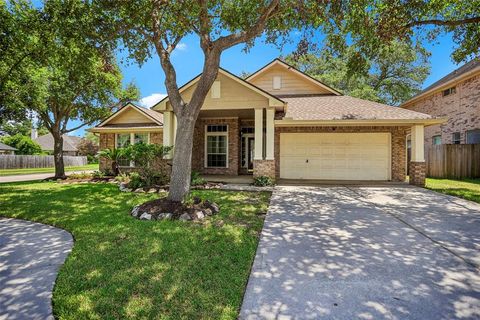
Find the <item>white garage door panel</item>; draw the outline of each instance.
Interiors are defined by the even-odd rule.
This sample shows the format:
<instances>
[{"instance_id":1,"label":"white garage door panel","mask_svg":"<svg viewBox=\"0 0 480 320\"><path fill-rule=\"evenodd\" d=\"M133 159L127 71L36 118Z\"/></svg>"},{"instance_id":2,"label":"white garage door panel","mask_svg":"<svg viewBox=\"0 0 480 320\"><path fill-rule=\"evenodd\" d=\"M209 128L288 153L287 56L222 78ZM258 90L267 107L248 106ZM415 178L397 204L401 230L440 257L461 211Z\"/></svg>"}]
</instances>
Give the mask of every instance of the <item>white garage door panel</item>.
<instances>
[{"instance_id":1,"label":"white garage door panel","mask_svg":"<svg viewBox=\"0 0 480 320\"><path fill-rule=\"evenodd\" d=\"M287 179L314 179L337 180L390 180L390 133L281 133L280 138L280 177Z\"/></svg>"}]
</instances>

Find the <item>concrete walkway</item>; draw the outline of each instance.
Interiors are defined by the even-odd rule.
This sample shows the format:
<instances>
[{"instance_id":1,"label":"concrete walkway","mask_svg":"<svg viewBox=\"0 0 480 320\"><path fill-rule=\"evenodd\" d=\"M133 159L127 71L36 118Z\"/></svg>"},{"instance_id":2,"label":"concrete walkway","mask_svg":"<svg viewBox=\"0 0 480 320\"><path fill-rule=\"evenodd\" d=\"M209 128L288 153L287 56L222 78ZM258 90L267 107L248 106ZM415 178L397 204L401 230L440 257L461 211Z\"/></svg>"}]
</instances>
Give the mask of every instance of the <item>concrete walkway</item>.
<instances>
[{"instance_id":1,"label":"concrete walkway","mask_svg":"<svg viewBox=\"0 0 480 320\"><path fill-rule=\"evenodd\" d=\"M0 176L0 183L18 182L25 181L43 180L51 177L54 176L54 173L42 173L38 174L30 174L20 175L4 176ZM73 173L81 173L85 172L87 173L91 173L94 171L90 170L83 170L79 171L72 171L66 172L66 175L69 175Z\"/></svg>"},{"instance_id":2,"label":"concrete walkway","mask_svg":"<svg viewBox=\"0 0 480 320\"><path fill-rule=\"evenodd\" d=\"M53 319L51 302L52 292L58 271L73 246L73 238L68 232L51 226L16 219L0 218L0 320L27 319Z\"/></svg>"},{"instance_id":3,"label":"concrete walkway","mask_svg":"<svg viewBox=\"0 0 480 320\"><path fill-rule=\"evenodd\" d=\"M423 189L409 186L367 187L342 186L314 187L284 186L274 191L241 310L240 319L447 319L480 319L480 205Z\"/></svg>"}]
</instances>

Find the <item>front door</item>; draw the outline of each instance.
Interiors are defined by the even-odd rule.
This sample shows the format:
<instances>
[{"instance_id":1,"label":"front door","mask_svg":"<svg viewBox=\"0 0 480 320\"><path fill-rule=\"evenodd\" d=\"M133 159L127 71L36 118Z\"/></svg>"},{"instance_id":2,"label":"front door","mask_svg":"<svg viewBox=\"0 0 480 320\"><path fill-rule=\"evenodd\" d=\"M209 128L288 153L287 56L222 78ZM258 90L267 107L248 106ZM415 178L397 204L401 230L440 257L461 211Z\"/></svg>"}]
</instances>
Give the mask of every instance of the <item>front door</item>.
<instances>
[{"instance_id":1,"label":"front door","mask_svg":"<svg viewBox=\"0 0 480 320\"><path fill-rule=\"evenodd\" d=\"M242 167L248 170L248 172L252 172L253 170L254 145L254 139L253 135L249 136L251 135L246 136L246 135L242 137Z\"/></svg>"}]
</instances>

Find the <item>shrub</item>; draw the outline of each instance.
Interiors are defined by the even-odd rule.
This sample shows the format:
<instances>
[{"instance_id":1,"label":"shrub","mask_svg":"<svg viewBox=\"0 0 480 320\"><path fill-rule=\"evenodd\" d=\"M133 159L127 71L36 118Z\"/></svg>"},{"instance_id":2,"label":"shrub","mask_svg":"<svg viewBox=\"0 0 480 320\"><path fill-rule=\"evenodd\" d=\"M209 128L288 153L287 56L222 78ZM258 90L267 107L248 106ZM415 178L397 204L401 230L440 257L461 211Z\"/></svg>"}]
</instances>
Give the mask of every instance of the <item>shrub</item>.
<instances>
[{"instance_id":1,"label":"shrub","mask_svg":"<svg viewBox=\"0 0 480 320\"><path fill-rule=\"evenodd\" d=\"M41 146L30 138L31 137L20 135L22 134L17 134L13 136L4 137L2 140L3 143L8 145L17 149L16 154L23 155L32 155L41 154L42 152Z\"/></svg>"},{"instance_id":2,"label":"shrub","mask_svg":"<svg viewBox=\"0 0 480 320\"><path fill-rule=\"evenodd\" d=\"M138 172L131 172L129 176L129 180L128 185L129 188L134 189L145 187L145 182L142 178Z\"/></svg>"},{"instance_id":3,"label":"shrub","mask_svg":"<svg viewBox=\"0 0 480 320\"><path fill-rule=\"evenodd\" d=\"M255 177L253 183L254 186L264 187L268 186L272 186L275 184L275 180L273 178L266 176L257 176L259 177Z\"/></svg>"},{"instance_id":4,"label":"shrub","mask_svg":"<svg viewBox=\"0 0 480 320\"><path fill-rule=\"evenodd\" d=\"M164 184L168 182L169 176L167 167L163 157L168 154L173 147L152 144L137 143L126 148L126 155L135 165L135 169L139 174L144 187L149 187L156 184Z\"/></svg>"},{"instance_id":5,"label":"shrub","mask_svg":"<svg viewBox=\"0 0 480 320\"><path fill-rule=\"evenodd\" d=\"M67 176L69 177L66 178L74 180L79 179L88 179L92 178L92 174L85 172L82 172L78 173L73 173Z\"/></svg>"},{"instance_id":6,"label":"shrub","mask_svg":"<svg viewBox=\"0 0 480 320\"><path fill-rule=\"evenodd\" d=\"M100 179L98 178L103 178L105 177L105 173L104 173L100 171L95 171L92 173L92 177L95 178Z\"/></svg>"},{"instance_id":7,"label":"shrub","mask_svg":"<svg viewBox=\"0 0 480 320\"><path fill-rule=\"evenodd\" d=\"M115 177L115 181L128 183L130 180L130 178L128 174L124 173L121 173Z\"/></svg>"},{"instance_id":8,"label":"shrub","mask_svg":"<svg viewBox=\"0 0 480 320\"><path fill-rule=\"evenodd\" d=\"M202 185L206 183L206 180L199 175L201 174L197 171L194 171L194 169L191 173L191 185L194 186L198 185Z\"/></svg>"}]
</instances>

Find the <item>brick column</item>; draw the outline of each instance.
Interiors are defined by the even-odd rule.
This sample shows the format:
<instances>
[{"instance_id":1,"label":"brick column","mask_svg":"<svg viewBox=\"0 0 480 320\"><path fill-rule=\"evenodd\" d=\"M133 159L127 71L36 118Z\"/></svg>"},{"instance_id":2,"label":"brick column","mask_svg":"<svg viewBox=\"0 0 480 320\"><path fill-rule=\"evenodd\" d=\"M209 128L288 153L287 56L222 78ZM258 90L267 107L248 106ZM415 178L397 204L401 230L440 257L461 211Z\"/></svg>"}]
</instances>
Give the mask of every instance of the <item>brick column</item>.
<instances>
[{"instance_id":1,"label":"brick column","mask_svg":"<svg viewBox=\"0 0 480 320\"><path fill-rule=\"evenodd\" d=\"M275 179L275 160L253 160L253 175L254 177L265 176Z\"/></svg>"},{"instance_id":2,"label":"brick column","mask_svg":"<svg viewBox=\"0 0 480 320\"><path fill-rule=\"evenodd\" d=\"M425 162L417 162L411 161L409 164L409 183L413 185L420 186L425 186L426 166Z\"/></svg>"}]
</instances>

